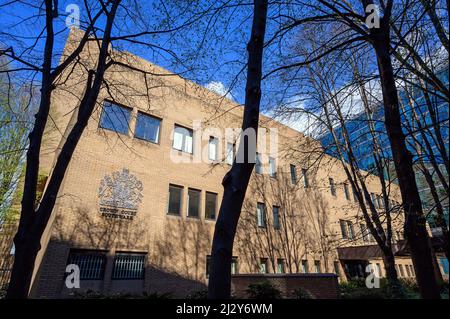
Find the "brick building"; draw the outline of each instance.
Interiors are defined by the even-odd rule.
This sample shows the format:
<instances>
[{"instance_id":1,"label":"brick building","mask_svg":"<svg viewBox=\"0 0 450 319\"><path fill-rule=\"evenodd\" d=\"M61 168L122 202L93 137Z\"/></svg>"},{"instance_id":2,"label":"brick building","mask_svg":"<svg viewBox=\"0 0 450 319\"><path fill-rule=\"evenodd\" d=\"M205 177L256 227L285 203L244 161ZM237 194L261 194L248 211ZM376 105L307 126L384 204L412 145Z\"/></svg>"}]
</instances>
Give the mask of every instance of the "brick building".
<instances>
[{"instance_id":1,"label":"brick building","mask_svg":"<svg viewBox=\"0 0 450 319\"><path fill-rule=\"evenodd\" d=\"M77 147L60 190L54 211L43 237L32 284L31 296L43 298L65 297L71 292L64 285L66 265L76 264L80 266L81 290L91 289L105 293L121 292L138 293L145 291L171 292L180 297L204 289L207 282L209 257L215 222L223 192L221 181L230 167L239 137L231 130L241 127L242 107L231 101L129 53L113 51L113 57L142 71L133 71L120 66L112 66L106 73L106 83L100 94L97 107ZM267 117L261 116L257 163L246 197L234 246L232 272L236 274L281 273L336 273L340 280L362 275L366 264L377 264L384 276L382 258L365 226L358 206L354 199L340 162L320 151L320 143ZM59 78L60 83L52 97L51 113L53 121L48 123L42 152L41 175L50 175L59 149L75 119L88 67L94 65L95 43L84 50L81 61ZM397 260L400 276L414 278L410 256L399 254ZM376 199L381 190L377 178L368 175L368 184ZM77 44L77 32L72 31L61 59ZM400 202L398 186L391 185L392 202ZM400 211L394 229L401 240Z\"/></svg>"}]
</instances>

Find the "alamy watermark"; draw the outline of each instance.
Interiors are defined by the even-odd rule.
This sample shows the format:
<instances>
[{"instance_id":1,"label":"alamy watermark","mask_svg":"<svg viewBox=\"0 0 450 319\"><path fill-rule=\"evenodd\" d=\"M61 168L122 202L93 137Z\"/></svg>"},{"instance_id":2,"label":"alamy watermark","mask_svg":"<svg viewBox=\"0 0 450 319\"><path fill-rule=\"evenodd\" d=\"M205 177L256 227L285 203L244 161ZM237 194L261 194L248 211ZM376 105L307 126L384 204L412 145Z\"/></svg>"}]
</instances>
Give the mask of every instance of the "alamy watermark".
<instances>
[{"instance_id":1,"label":"alamy watermark","mask_svg":"<svg viewBox=\"0 0 450 319\"><path fill-rule=\"evenodd\" d=\"M78 265L74 264L68 264L65 271L67 274L65 281L65 284L68 289L80 288L80 269Z\"/></svg>"}]
</instances>

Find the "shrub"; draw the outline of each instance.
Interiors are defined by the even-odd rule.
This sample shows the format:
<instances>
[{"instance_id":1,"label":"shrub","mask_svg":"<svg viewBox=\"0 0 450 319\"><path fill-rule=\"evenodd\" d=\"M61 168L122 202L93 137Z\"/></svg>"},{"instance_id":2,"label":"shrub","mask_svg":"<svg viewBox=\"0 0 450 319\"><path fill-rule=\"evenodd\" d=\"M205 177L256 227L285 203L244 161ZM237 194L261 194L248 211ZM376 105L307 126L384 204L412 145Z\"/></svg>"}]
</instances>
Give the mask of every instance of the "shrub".
<instances>
[{"instance_id":1,"label":"shrub","mask_svg":"<svg viewBox=\"0 0 450 319\"><path fill-rule=\"evenodd\" d=\"M145 292L141 294L120 293L110 294L106 294L96 291L91 290L87 290L83 292L74 292L71 296L75 299L168 299L172 297L172 293L162 293L160 294L156 292L149 293Z\"/></svg>"},{"instance_id":2,"label":"shrub","mask_svg":"<svg viewBox=\"0 0 450 319\"><path fill-rule=\"evenodd\" d=\"M204 290L195 291L190 293L186 296L186 299L207 299L207 296L208 292L205 288Z\"/></svg>"},{"instance_id":3,"label":"shrub","mask_svg":"<svg viewBox=\"0 0 450 319\"><path fill-rule=\"evenodd\" d=\"M296 299L314 299L312 295L306 290L299 287L300 288L296 288L292 293L293 297Z\"/></svg>"},{"instance_id":4,"label":"shrub","mask_svg":"<svg viewBox=\"0 0 450 319\"><path fill-rule=\"evenodd\" d=\"M250 299L281 299L281 291L268 281L265 281L249 285L247 290L246 291Z\"/></svg>"}]
</instances>

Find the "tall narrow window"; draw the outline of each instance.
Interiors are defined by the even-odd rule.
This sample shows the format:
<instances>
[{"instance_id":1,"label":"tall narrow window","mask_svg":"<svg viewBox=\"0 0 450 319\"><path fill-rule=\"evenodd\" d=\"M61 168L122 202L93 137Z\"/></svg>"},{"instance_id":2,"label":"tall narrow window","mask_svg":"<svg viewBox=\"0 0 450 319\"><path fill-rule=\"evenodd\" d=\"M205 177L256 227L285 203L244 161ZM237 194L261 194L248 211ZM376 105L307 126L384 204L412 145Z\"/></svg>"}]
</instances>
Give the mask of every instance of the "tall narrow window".
<instances>
[{"instance_id":1,"label":"tall narrow window","mask_svg":"<svg viewBox=\"0 0 450 319\"><path fill-rule=\"evenodd\" d=\"M382 209L384 207L384 203L383 202L382 197L381 195L377 195L377 205L379 209Z\"/></svg>"},{"instance_id":2,"label":"tall narrow window","mask_svg":"<svg viewBox=\"0 0 450 319\"><path fill-rule=\"evenodd\" d=\"M370 240L368 230L366 224L361 223L360 226L362 237L363 241L367 243L371 241Z\"/></svg>"},{"instance_id":3,"label":"tall narrow window","mask_svg":"<svg viewBox=\"0 0 450 319\"><path fill-rule=\"evenodd\" d=\"M210 192L206 192L205 201L205 218L208 219L215 219L217 207L217 194L215 193Z\"/></svg>"},{"instance_id":4,"label":"tall narrow window","mask_svg":"<svg viewBox=\"0 0 450 319\"><path fill-rule=\"evenodd\" d=\"M400 275L401 277L405 277L405 275L404 268L402 264L398 264L400 265L398 266L400 271Z\"/></svg>"},{"instance_id":5,"label":"tall narrow window","mask_svg":"<svg viewBox=\"0 0 450 319\"><path fill-rule=\"evenodd\" d=\"M341 230L342 238L344 239L348 239L348 237L347 224L345 220L339 220Z\"/></svg>"},{"instance_id":6,"label":"tall narrow window","mask_svg":"<svg viewBox=\"0 0 450 319\"><path fill-rule=\"evenodd\" d=\"M306 260L302 260L301 263L301 269L302 273L307 273L309 272L308 265L308 261Z\"/></svg>"},{"instance_id":7,"label":"tall narrow window","mask_svg":"<svg viewBox=\"0 0 450 319\"><path fill-rule=\"evenodd\" d=\"M273 206L273 221L274 229L280 229L280 222L279 207L277 206Z\"/></svg>"},{"instance_id":8,"label":"tall narrow window","mask_svg":"<svg viewBox=\"0 0 450 319\"><path fill-rule=\"evenodd\" d=\"M137 138L155 143L158 143L159 141L160 126L161 120L146 114L138 112L135 132L134 135Z\"/></svg>"},{"instance_id":9,"label":"tall narrow window","mask_svg":"<svg viewBox=\"0 0 450 319\"><path fill-rule=\"evenodd\" d=\"M215 137L210 136L212 137L209 138L208 151L209 160L213 161L217 161L218 157L218 152L219 140Z\"/></svg>"},{"instance_id":10,"label":"tall narrow window","mask_svg":"<svg viewBox=\"0 0 450 319\"><path fill-rule=\"evenodd\" d=\"M349 239L355 239L356 236L355 235L353 224L351 221L347 221L348 232L349 234Z\"/></svg>"},{"instance_id":11,"label":"tall narrow window","mask_svg":"<svg viewBox=\"0 0 450 319\"><path fill-rule=\"evenodd\" d=\"M290 172L291 180L292 184L296 185L297 183L297 175L296 166L292 164L290 164Z\"/></svg>"},{"instance_id":12,"label":"tall narrow window","mask_svg":"<svg viewBox=\"0 0 450 319\"><path fill-rule=\"evenodd\" d=\"M199 215L200 207L201 191L199 190L189 188L188 191L188 201L187 205L188 207L187 216L190 217L198 218L200 214Z\"/></svg>"},{"instance_id":13,"label":"tall narrow window","mask_svg":"<svg viewBox=\"0 0 450 319\"><path fill-rule=\"evenodd\" d=\"M130 253L117 253L114 258L114 263L113 268L112 279L144 279L145 259L146 255L141 253L142 254Z\"/></svg>"},{"instance_id":14,"label":"tall narrow window","mask_svg":"<svg viewBox=\"0 0 450 319\"><path fill-rule=\"evenodd\" d=\"M308 178L307 169L304 169L303 167L302 172L303 184L305 188L308 188L309 186L309 182Z\"/></svg>"},{"instance_id":15,"label":"tall narrow window","mask_svg":"<svg viewBox=\"0 0 450 319\"><path fill-rule=\"evenodd\" d=\"M177 125L176 124L174 128L173 143L173 148L180 151L193 154L193 131L184 127Z\"/></svg>"},{"instance_id":16,"label":"tall narrow window","mask_svg":"<svg viewBox=\"0 0 450 319\"><path fill-rule=\"evenodd\" d=\"M168 214L177 215L181 215L181 205L183 187L175 185L170 184L172 185L169 185L169 197Z\"/></svg>"},{"instance_id":17,"label":"tall narrow window","mask_svg":"<svg viewBox=\"0 0 450 319\"><path fill-rule=\"evenodd\" d=\"M277 177L277 173L276 162L275 158L271 157L269 157L269 176L275 178Z\"/></svg>"},{"instance_id":18,"label":"tall narrow window","mask_svg":"<svg viewBox=\"0 0 450 319\"><path fill-rule=\"evenodd\" d=\"M412 277L410 270L409 265L405 265L406 271L406 273L408 277Z\"/></svg>"},{"instance_id":19,"label":"tall narrow window","mask_svg":"<svg viewBox=\"0 0 450 319\"><path fill-rule=\"evenodd\" d=\"M257 203L257 226L260 227L266 227L266 211L265 204L263 203Z\"/></svg>"},{"instance_id":20,"label":"tall narrow window","mask_svg":"<svg viewBox=\"0 0 450 319\"><path fill-rule=\"evenodd\" d=\"M345 196L347 200L350 200L350 193L348 183L344 183L344 190Z\"/></svg>"},{"instance_id":21,"label":"tall narrow window","mask_svg":"<svg viewBox=\"0 0 450 319\"><path fill-rule=\"evenodd\" d=\"M377 208L377 206L376 195L374 193L370 193L371 200L373 205L374 205L375 208Z\"/></svg>"},{"instance_id":22,"label":"tall narrow window","mask_svg":"<svg viewBox=\"0 0 450 319\"><path fill-rule=\"evenodd\" d=\"M329 178L330 191L333 196L336 196L336 192L334 180L333 178Z\"/></svg>"},{"instance_id":23,"label":"tall narrow window","mask_svg":"<svg viewBox=\"0 0 450 319\"><path fill-rule=\"evenodd\" d=\"M353 196L354 202L358 202L358 199L357 194L354 187L352 187Z\"/></svg>"},{"instance_id":24,"label":"tall narrow window","mask_svg":"<svg viewBox=\"0 0 450 319\"><path fill-rule=\"evenodd\" d=\"M260 258L260 260L259 269L261 274L265 274L268 273L268 262L267 258Z\"/></svg>"},{"instance_id":25,"label":"tall narrow window","mask_svg":"<svg viewBox=\"0 0 450 319\"><path fill-rule=\"evenodd\" d=\"M232 257L231 266L231 274L237 274L238 272L238 258L236 257Z\"/></svg>"},{"instance_id":26,"label":"tall narrow window","mask_svg":"<svg viewBox=\"0 0 450 319\"><path fill-rule=\"evenodd\" d=\"M262 174L262 166L261 155L258 153L256 153L255 168L255 172L258 174Z\"/></svg>"},{"instance_id":27,"label":"tall narrow window","mask_svg":"<svg viewBox=\"0 0 450 319\"><path fill-rule=\"evenodd\" d=\"M317 260L314 262L315 268L315 272L317 273L321 273L321 262Z\"/></svg>"},{"instance_id":28,"label":"tall narrow window","mask_svg":"<svg viewBox=\"0 0 450 319\"><path fill-rule=\"evenodd\" d=\"M106 129L114 131L123 134L128 134L129 126L129 122L131 113L131 109L109 102L105 102L103 108L100 120L100 127Z\"/></svg>"},{"instance_id":29,"label":"tall narrow window","mask_svg":"<svg viewBox=\"0 0 450 319\"><path fill-rule=\"evenodd\" d=\"M235 154L235 144L227 142L226 158L226 162L228 165L232 165L233 163L234 158Z\"/></svg>"},{"instance_id":30,"label":"tall narrow window","mask_svg":"<svg viewBox=\"0 0 450 319\"><path fill-rule=\"evenodd\" d=\"M284 259L277 259L277 273L281 274L284 273L285 273L285 263Z\"/></svg>"}]
</instances>

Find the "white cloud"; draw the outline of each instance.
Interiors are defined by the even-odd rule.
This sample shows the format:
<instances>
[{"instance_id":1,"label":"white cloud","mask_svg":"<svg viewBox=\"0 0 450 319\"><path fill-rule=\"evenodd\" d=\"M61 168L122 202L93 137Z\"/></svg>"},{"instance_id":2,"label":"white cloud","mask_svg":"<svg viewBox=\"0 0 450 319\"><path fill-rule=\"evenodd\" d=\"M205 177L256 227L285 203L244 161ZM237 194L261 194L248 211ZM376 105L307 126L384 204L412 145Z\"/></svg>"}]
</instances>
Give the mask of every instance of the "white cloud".
<instances>
[{"instance_id":1,"label":"white cloud","mask_svg":"<svg viewBox=\"0 0 450 319\"><path fill-rule=\"evenodd\" d=\"M205 85L206 88L214 92L231 100L235 100L234 99L231 92L222 82L218 81L211 81Z\"/></svg>"}]
</instances>

